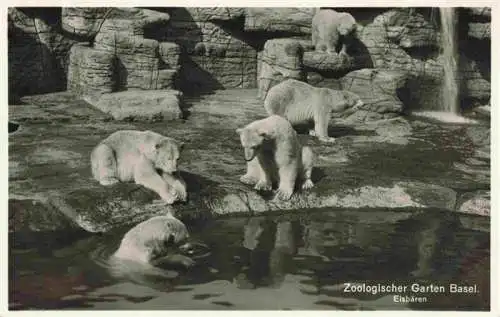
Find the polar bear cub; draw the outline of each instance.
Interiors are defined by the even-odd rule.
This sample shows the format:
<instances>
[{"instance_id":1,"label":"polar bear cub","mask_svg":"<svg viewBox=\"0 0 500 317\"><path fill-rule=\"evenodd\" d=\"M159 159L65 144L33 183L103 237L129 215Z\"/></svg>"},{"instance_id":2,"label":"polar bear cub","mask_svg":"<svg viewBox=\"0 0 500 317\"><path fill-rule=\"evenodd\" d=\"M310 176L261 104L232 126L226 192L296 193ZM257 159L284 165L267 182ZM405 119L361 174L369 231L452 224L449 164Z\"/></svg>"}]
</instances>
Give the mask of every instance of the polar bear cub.
<instances>
[{"instance_id":1,"label":"polar bear cub","mask_svg":"<svg viewBox=\"0 0 500 317\"><path fill-rule=\"evenodd\" d=\"M335 138L328 136L328 127L332 112L353 112L363 105L361 98L357 95L351 92L344 90L336 90L325 88L315 87L299 80L292 79L288 79L270 88L264 102L264 106L269 115L279 115L285 117L293 124L306 123L310 121L314 121L314 130L310 131L310 134L317 137L320 141L329 142L334 142Z\"/></svg>"},{"instance_id":2,"label":"polar bear cub","mask_svg":"<svg viewBox=\"0 0 500 317\"><path fill-rule=\"evenodd\" d=\"M294 191L296 180L299 179L302 181L301 186L305 190L313 187L311 176L313 166L314 156L311 148L307 146L301 146L296 133L289 121L282 117L277 115L272 115L267 118L255 121L242 128L236 130L240 137L241 144L244 149L244 156L247 163L247 173L241 177L240 181L249 185L255 185L255 190L271 190L273 183L278 183L278 188L276 194L276 198L286 200L290 199Z\"/></svg>"},{"instance_id":3,"label":"polar bear cub","mask_svg":"<svg viewBox=\"0 0 500 317\"><path fill-rule=\"evenodd\" d=\"M101 185L108 186L120 182L134 181L156 192L167 204L171 204L178 200L184 201L187 199L186 184L180 177L172 175L177 172L177 166L183 144L173 139L151 131L121 130L114 133L99 143L93 150L91 154L92 175Z\"/></svg>"}]
</instances>

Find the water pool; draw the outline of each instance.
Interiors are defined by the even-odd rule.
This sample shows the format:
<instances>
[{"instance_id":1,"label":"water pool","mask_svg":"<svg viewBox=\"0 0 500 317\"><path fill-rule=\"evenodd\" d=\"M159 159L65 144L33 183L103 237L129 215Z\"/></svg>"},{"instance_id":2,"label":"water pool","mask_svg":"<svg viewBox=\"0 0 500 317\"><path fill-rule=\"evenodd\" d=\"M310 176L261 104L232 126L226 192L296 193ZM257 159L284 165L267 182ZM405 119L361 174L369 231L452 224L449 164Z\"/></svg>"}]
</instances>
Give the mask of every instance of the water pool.
<instances>
[{"instance_id":1,"label":"water pool","mask_svg":"<svg viewBox=\"0 0 500 317\"><path fill-rule=\"evenodd\" d=\"M210 247L210 255L199 260L197 266L190 269L161 268L161 273L136 270L127 274L116 274L116 265L107 260L118 246L125 228L106 234L80 237L10 236L9 271L9 310L51 309L154 310L215 310L220 309L243 310L397 310L401 309L434 310L489 310L489 218L463 215L435 210L394 211L384 210L338 210L326 208L263 216L234 216L215 220L202 224L188 224L193 233L194 239L202 241ZM475 286L473 294L449 293L450 282ZM446 287L445 292L413 292L414 284ZM373 291L378 284L407 287L405 292ZM355 292L346 292L346 283L354 286ZM425 302L407 302L413 299L425 298Z\"/></svg>"}]
</instances>

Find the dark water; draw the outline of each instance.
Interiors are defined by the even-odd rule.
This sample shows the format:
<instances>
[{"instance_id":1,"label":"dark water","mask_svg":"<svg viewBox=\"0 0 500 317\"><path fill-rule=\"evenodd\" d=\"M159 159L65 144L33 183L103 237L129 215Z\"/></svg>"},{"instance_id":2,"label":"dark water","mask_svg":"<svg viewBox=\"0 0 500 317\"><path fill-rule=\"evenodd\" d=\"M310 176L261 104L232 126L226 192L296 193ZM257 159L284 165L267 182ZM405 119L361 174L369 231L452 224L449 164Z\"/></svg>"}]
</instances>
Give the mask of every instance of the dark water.
<instances>
[{"instance_id":1,"label":"dark water","mask_svg":"<svg viewBox=\"0 0 500 317\"><path fill-rule=\"evenodd\" d=\"M377 310L413 309L424 310L489 310L489 218L466 216L437 211L339 210L321 209L266 216L232 217L190 227L195 240L202 241L209 246L211 253L197 262L197 266L189 269L163 268L151 268L143 269L107 260L115 250L123 234L123 229L110 234L85 237L72 242L70 237L55 240L48 237L10 237L9 274L9 307L16 310L35 309L200 309L210 310L221 309L242 310L246 309ZM345 282L367 288L379 284L406 287L406 292L345 292ZM444 292L412 292L412 284L443 286ZM472 294L449 293L449 283L474 286ZM419 303L395 302L395 295L400 295L399 300L415 296L427 302Z\"/></svg>"}]
</instances>

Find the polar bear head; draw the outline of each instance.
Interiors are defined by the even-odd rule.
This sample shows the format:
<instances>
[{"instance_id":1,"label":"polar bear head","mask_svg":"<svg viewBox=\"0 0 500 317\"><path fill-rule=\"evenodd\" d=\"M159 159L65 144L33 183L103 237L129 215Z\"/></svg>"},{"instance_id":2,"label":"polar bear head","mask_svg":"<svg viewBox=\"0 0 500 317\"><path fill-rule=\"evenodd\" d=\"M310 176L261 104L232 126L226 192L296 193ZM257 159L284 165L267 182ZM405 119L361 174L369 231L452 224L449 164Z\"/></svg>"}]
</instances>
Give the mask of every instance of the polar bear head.
<instances>
[{"instance_id":1,"label":"polar bear head","mask_svg":"<svg viewBox=\"0 0 500 317\"><path fill-rule=\"evenodd\" d=\"M352 92L345 90L343 90L342 93L343 94L346 106L346 108L351 108L356 110L360 107L364 105L364 104L361 98L356 94Z\"/></svg>"},{"instance_id":2,"label":"polar bear head","mask_svg":"<svg viewBox=\"0 0 500 317\"><path fill-rule=\"evenodd\" d=\"M341 113L339 112L349 111L353 112L357 110L364 104L361 98L356 94L346 90L338 90L326 88L323 88L328 97L328 102L332 108L333 112Z\"/></svg>"},{"instance_id":3,"label":"polar bear head","mask_svg":"<svg viewBox=\"0 0 500 317\"><path fill-rule=\"evenodd\" d=\"M115 257L146 263L150 262L151 260L165 255L175 249L175 247L187 241L190 236L186 226L169 212L166 215L156 216L142 222L129 230L124 236L117 251L114 254Z\"/></svg>"},{"instance_id":4,"label":"polar bear head","mask_svg":"<svg viewBox=\"0 0 500 317\"><path fill-rule=\"evenodd\" d=\"M158 168L167 173L173 173L177 171L178 166L178 162L182 148L183 148L183 144L172 139L168 138L165 138L154 144L154 151L152 159L154 162L156 168Z\"/></svg>"},{"instance_id":5,"label":"polar bear head","mask_svg":"<svg viewBox=\"0 0 500 317\"><path fill-rule=\"evenodd\" d=\"M266 137L266 132L262 130L257 129L247 126L248 127L240 128L236 129L236 131L240 137L241 144L244 149L245 160L250 161L256 156Z\"/></svg>"},{"instance_id":6,"label":"polar bear head","mask_svg":"<svg viewBox=\"0 0 500 317\"><path fill-rule=\"evenodd\" d=\"M340 35L345 36L346 36L355 32L357 28L357 24L356 21L352 15L348 13L344 12L338 14L338 25L337 29Z\"/></svg>"}]
</instances>

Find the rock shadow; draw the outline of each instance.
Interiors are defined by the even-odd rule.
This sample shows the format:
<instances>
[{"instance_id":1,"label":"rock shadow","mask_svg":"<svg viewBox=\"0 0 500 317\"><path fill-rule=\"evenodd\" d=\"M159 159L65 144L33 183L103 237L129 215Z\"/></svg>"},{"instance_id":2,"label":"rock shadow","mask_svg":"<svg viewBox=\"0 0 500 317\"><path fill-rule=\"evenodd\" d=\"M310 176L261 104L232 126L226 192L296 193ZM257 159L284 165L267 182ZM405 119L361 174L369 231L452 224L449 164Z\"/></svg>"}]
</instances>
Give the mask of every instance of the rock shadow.
<instances>
[{"instance_id":1,"label":"rock shadow","mask_svg":"<svg viewBox=\"0 0 500 317\"><path fill-rule=\"evenodd\" d=\"M203 41L203 34L202 30L189 11L184 8L178 7L166 7L164 8L150 7L150 9L168 13L171 18L168 26L156 28L150 28L145 30L145 37L154 39L163 42L173 42L179 45L181 50L180 59L181 68L178 79L178 88L188 97L193 96L195 97L225 88L205 67L214 56L205 56Z\"/></svg>"},{"instance_id":2,"label":"rock shadow","mask_svg":"<svg viewBox=\"0 0 500 317\"><path fill-rule=\"evenodd\" d=\"M113 91L114 92L124 91L127 90L128 80L128 71L126 67L117 55L113 59L113 65L114 69L113 76L113 80L114 84Z\"/></svg>"},{"instance_id":3,"label":"rock shadow","mask_svg":"<svg viewBox=\"0 0 500 317\"><path fill-rule=\"evenodd\" d=\"M231 20L217 20L211 21L215 24L228 33L233 37L238 40L244 42L253 48L258 52L263 50L265 42L272 39L283 38L289 38L306 39L309 37L302 33L297 32L283 31L264 31L254 30L246 31L244 30L245 22L245 16L243 15Z\"/></svg>"},{"instance_id":4,"label":"rock shadow","mask_svg":"<svg viewBox=\"0 0 500 317\"><path fill-rule=\"evenodd\" d=\"M373 131L366 131L358 130L350 126L339 124L331 123L328 127L328 135L337 138L347 136L353 136L366 135L368 136L377 134ZM314 122L308 122L306 123L294 124L294 128L299 135L309 135L309 131L314 129Z\"/></svg>"},{"instance_id":5,"label":"rock shadow","mask_svg":"<svg viewBox=\"0 0 500 317\"><path fill-rule=\"evenodd\" d=\"M364 26L373 22L376 17L392 9L396 9L399 7L341 7L343 8L335 7L320 7L320 9L332 9L338 12L346 12L351 14L355 19L357 23Z\"/></svg>"},{"instance_id":6,"label":"rock shadow","mask_svg":"<svg viewBox=\"0 0 500 317\"><path fill-rule=\"evenodd\" d=\"M186 171L180 171L180 175L186 183L188 195L188 200L184 203L178 203L176 207L183 220L190 223L190 225L200 225L212 218L212 215L207 208L203 207L207 205L205 201L208 196L209 200L213 200L224 195L223 190L219 186L220 184L206 177Z\"/></svg>"},{"instance_id":7,"label":"rock shadow","mask_svg":"<svg viewBox=\"0 0 500 317\"><path fill-rule=\"evenodd\" d=\"M185 52L181 54L182 65L183 65L180 75L179 88L186 96L199 96L209 94L215 91L224 89L224 86L208 71L197 61L193 59L193 56ZM201 57L202 61L206 57Z\"/></svg>"},{"instance_id":8,"label":"rock shadow","mask_svg":"<svg viewBox=\"0 0 500 317\"><path fill-rule=\"evenodd\" d=\"M65 89L65 79L64 74L56 66L56 61L47 45L38 41L21 29L13 25L9 21L8 40L8 91L14 105L18 103L18 98L27 95L61 91Z\"/></svg>"},{"instance_id":9,"label":"rock shadow","mask_svg":"<svg viewBox=\"0 0 500 317\"><path fill-rule=\"evenodd\" d=\"M46 256L51 256L53 251L69 246L78 241L90 237L90 233L82 229L74 229L70 230L58 230L57 232L49 231L21 231L9 232L8 237L10 251L14 249L19 250L36 248L39 255Z\"/></svg>"},{"instance_id":10,"label":"rock shadow","mask_svg":"<svg viewBox=\"0 0 500 317\"><path fill-rule=\"evenodd\" d=\"M8 124L8 133L10 134L16 132L20 127L21 126L17 123L16 123L9 121Z\"/></svg>"},{"instance_id":11,"label":"rock shadow","mask_svg":"<svg viewBox=\"0 0 500 317\"><path fill-rule=\"evenodd\" d=\"M46 93L66 90L67 63L69 50L72 44L70 40L60 40L64 42L57 42L60 34L61 26L61 7L33 8L19 7L14 9L13 14L9 12L8 19L8 83L9 99L14 104L18 103L17 98L26 95ZM39 34L29 34L14 24L19 23L25 17L32 20L37 19L42 20L49 28L49 33L51 37L47 39L48 43L40 41ZM14 16L17 11L20 16ZM30 77L30 81L25 79Z\"/></svg>"}]
</instances>

